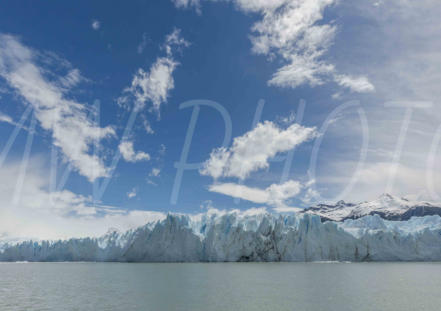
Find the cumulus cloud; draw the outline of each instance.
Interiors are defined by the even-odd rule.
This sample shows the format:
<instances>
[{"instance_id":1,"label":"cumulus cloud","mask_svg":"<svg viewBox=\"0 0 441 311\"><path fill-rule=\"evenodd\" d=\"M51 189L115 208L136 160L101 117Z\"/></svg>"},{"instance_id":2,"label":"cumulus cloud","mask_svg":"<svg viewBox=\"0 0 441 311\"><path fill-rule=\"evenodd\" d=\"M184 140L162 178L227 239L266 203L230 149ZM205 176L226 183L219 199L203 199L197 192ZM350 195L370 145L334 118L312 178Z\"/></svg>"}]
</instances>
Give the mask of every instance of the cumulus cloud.
<instances>
[{"instance_id":1,"label":"cumulus cloud","mask_svg":"<svg viewBox=\"0 0 441 311\"><path fill-rule=\"evenodd\" d=\"M165 56L157 58L150 68L148 72L141 68L140 67L134 76L130 87L125 90L125 92L134 96L135 100L135 106L137 110L143 109L148 102L152 103L151 110L159 113L160 107L163 103L166 103L169 96L170 91L174 89L174 84L173 73L179 64L175 59L173 54L175 50L178 50L189 45L189 43L181 37L179 29L175 29L172 33L167 36L163 48L166 54Z\"/></svg>"},{"instance_id":2,"label":"cumulus cloud","mask_svg":"<svg viewBox=\"0 0 441 311\"><path fill-rule=\"evenodd\" d=\"M333 4L335 0L309 0L297 1L292 0L288 1L275 1L272 6L260 5L260 1L256 1L254 8L263 15L262 20L257 22L252 28L253 34L251 38L253 46L252 51L258 54L280 56L288 62L286 66L281 68L269 82L274 85L295 87L302 84L308 83L313 86L323 83L323 77L333 72L333 66L327 64L320 59L332 42L336 31L336 27L328 24L318 25L318 21L322 21L325 8Z\"/></svg>"},{"instance_id":3,"label":"cumulus cloud","mask_svg":"<svg viewBox=\"0 0 441 311\"><path fill-rule=\"evenodd\" d=\"M199 173L210 176L215 179L232 177L237 178L242 181L248 177L251 173L269 167L269 160L274 157L279 153L289 151L298 145L311 139L317 135L316 129L312 128L304 127L298 124L292 124L290 115L286 120L281 120L280 124L285 121L290 124L287 128L282 128L274 122L266 121L257 124L255 128L241 136L234 138L231 148L219 148L212 151L209 159L205 162ZM215 183L209 186L209 191L214 192L260 204L267 204L275 208L296 209L287 205L288 200L297 196L304 189L309 188L309 183L303 185L300 181L290 180L280 184L272 184L266 188L249 187L241 183Z\"/></svg>"},{"instance_id":4,"label":"cumulus cloud","mask_svg":"<svg viewBox=\"0 0 441 311\"><path fill-rule=\"evenodd\" d=\"M271 57L277 55L287 63L278 70L269 81L269 85L294 88L304 84L308 84L313 87L333 80L343 87L348 88L354 92L370 92L375 90L366 77L354 78L339 75L334 65L327 62L323 57L333 43L337 29L335 25L322 22L325 9L335 4L336 0L280 0L272 1L250 0L236 0L242 9L260 12L264 18L253 26L251 39L253 52Z\"/></svg>"},{"instance_id":5,"label":"cumulus cloud","mask_svg":"<svg viewBox=\"0 0 441 311\"><path fill-rule=\"evenodd\" d=\"M297 181L291 180L281 184L273 184L265 189L255 188L233 183L228 183L214 184L209 186L210 191L249 201L260 204L266 204L278 207L286 207L285 204L286 200L294 197L299 194L303 187L301 183Z\"/></svg>"},{"instance_id":6,"label":"cumulus cloud","mask_svg":"<svg viewBox=\"0 0 441 311\"><path fill-rule=\"evenodd\" d=\"M126 141L128 140L121 142L118 148L123 158L128 162L132 162L149 161L151 156L147 153L141 151L135 152L134 149L133 142L131 141Z\"/></svg>"},{"instance_id":7,"label":"cumulus cloud","mask_svg":"<svg viewBox=\"0 0 441 311\"><path fill-rule=\"evenodd\" d=\"M201 174L210 176L216 179L223 177L235 177L242 180L248 177L251 173L269 166L268 160L275 156L276 154L290 150L296 146L312 138L316 135L316 129L312 128L304 127L298 124L293 124L285 129L279 128L275 123L268 121L259 124L252 130L239 137L235 138L230 148L219 148L212 151L210 157L204 164L200 172Z\"/></svg>"},{"instance_id":8,"label":"cumulus cloud","mask_svg":"<svg viewBox=\"0 0 441 311\"><path fill-rule=\"evenodd\" d=\"M323 22L324 13L326 9L336 4L338 0L224 0L234 3L238 9L247 13L255 13L260 15L261 19L252 26L251 33L252 52L266 56L271 60L277 58L283 61L284 65L276 71L267 84L274 86L295 88L306 84L313 87L333 80L343 87L355 92L370 92L375 90L366 77L358 78L343 77L339 75L334 65L325 60L325 54L333 43L338 28L331 22ZM195 7L199 8L199 1L175 0L175 5L180 8Z\"/></svg>"},{"instance_id":9,"label":"cumulus cloud","mask_svg":"<svg viewBox=\"0 0 441 311\"><path fill-rule=\"evenodd\" d=\"M89 148L94 143L115 134L112 127L101 128L93 124L87 117L87 109L83 104L68 98L69 85L75 84L79 78L79 72L75 71L68 77L63 87L44 76L50 69L39 66L37 60L37 53L24 45L15 37L10 35L0 34L0 76L28 103L33 107L36 118L43 129L51 132L54 145L60 148L64 155L78 172L92 181L99 177L106 177L109 171L98 156L89 154Z\"/></svg>"},{"instance_id":10,"label":"cumulus cloud","mask_svg":"<svg viewBox=\"0 0 441 311\"><path fill-rule=\"evenodd\" d=\"M147 101L151 101L153 105L153 110L159 110L161 104L167 101L168 94L174 87L174 80L172 75L177 65L177 63L171 58L163 57L165 58L158 58L151 68L149 72L145 72L142 68L139 69L132 82L131 88L134 92L138 106L138 108L142 108Z\"/></svg>"}]
</instances>

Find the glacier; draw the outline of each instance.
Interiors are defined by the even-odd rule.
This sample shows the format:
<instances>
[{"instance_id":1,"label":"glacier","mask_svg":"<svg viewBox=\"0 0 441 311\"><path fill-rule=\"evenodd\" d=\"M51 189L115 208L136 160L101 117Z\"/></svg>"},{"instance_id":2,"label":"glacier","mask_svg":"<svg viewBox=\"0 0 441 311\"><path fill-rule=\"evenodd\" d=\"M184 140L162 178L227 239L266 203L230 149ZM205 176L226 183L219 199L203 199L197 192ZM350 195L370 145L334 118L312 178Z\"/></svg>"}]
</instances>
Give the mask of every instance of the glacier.
<instances>
[{"instance_id":1,"label":"glacier","mask_svg":"<svg viewBox=\"0 0 441 311\"><path fill-rule=\"evenodd\" d=\"M411 218L405 221L391 221L383 219L378 215L370 215L355 219L348 219L342 222L328 221L322 222L320 216L309 214L273 214L265 211L243 212L238 211L222 212L215 210L210 210L205 213L195 215L169 214L163 219L125 232L111 230L101 237L79 238L55 241L27 241L14 244L7 243L0 246L0 261L80 261L145 262L229 262L252 261L261 262L284 261L441 261L441 217L437 215Z\"/></svg>"}]
</instances>

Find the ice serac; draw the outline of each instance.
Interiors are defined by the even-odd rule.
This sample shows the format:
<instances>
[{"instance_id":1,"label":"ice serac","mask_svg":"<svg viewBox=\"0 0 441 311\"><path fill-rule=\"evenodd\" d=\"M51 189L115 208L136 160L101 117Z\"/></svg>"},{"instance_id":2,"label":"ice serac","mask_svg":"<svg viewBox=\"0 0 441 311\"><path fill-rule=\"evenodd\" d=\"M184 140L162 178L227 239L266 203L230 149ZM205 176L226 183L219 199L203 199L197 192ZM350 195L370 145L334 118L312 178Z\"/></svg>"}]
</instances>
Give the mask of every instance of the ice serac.
<instances>
[{"instance_id":1,"label":"ice serac","mask_svg":"<svg viewBox=\"0 0 441 311\"><path fill-rule=\"evenodd\" d=\"M5 261L109 261L132 262L193 262L200 261L209 262L232 261L428 261L441 260L441 219L438 215L421 217L413 217L406 221L390 221L383 219L378 215L365 216L354 220L350 219L340 222L322 222L319 216L307 214L296 214L282 215L263 212L228 212L210 211L204 214L194 215L170 214L163 220L123 233L113 230L98 238L73 239L62 241L23 242L18 244L4 244L0 253L0 260Z\"/></svg>"}]
</instances>

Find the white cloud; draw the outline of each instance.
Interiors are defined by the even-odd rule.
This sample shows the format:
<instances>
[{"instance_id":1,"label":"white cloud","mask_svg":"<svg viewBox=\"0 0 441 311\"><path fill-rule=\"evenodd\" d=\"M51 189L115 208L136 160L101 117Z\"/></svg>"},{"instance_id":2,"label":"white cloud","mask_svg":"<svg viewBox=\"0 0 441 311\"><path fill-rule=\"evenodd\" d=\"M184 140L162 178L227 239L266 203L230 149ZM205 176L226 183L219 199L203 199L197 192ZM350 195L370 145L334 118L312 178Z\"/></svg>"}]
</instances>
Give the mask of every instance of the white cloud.
<instances>
[{"instance_id":1,"label":"white cloud","mask_svg":"<svg viewBox=\"0 0 441 311\"><path fill-rule=\"evenodd\" d=\"M303 210L302 208L295 207L283 206L279 206L281 207L277 207L273 208L274 211L278 213L294 213L299 212Z\"/></svg>"},{"instance_id":2,"label":"white cloud","mask_svg":"<svg viewBox=\"0 0 441 311\"><path fill-rule=\"evenodd\" d=\"M13 126L19 127L24 130L26 131L30 131L28 130L30 129L22 124L18 123L17 122L13 120L13 118L8 115L5 114L0 112L0 122L7 123Z\"/></svg>"},{"instance_id":3,"label":"white cloud","mask_svg":"<svg viewBox=\"0 0 441 311\"><path fill-rule=\"evenodd\" d=\"M441 111L438 104L441 93L439 82L441 78L441 41L437 39L441 36L441 25L438 21L441 13L440 2L431 0L413 1L390 0L381 2L379 7L368 1L358 1L342 3L343 14L354 20L365 20L363 24L357 26L357 30L346 32L345 37L355 49L349 49L347 53L337 53L341 59L335 60L344 64L346 59L354 60L353 65L358 66L357 72L366 72L376 88L376 94L372 101L362 103L369 122L369 149L366 162L359 174L359 178L352 191L344 199L355 201L369 200L388 190L398 196L427 192L431 188L428 176L433 176L433 189L438 195L429 194L428 200L438 201L441 191L440 148L432 155L431 149L441 118ZM330 188L334 194L343 190L351 180L351 175L355 173L357 155L341 157L326 154L332 158L328 163L332 166L321 179L322 188ZM433 107L424 109L418 108L413 109L407 133L403 141L403 146L392 190L388 189L388 183L394 171L392 163L403 125L405 107L385 108L384 103L390 100L410 103L421 101L433 102ZM428 166L428 160L431 156L435 157L434 167ZM331 183L325 184L329 179L339 186L337 192ZM326 197L331 197L330 191L319 189ZM353 142L358 143L361 135L355 135ZM355 117L354 124L359 119ZM337 165L339 159L342 163Z\"/></svg>"},{"instance_id":4,"label":"white cloud","mask_svg":"<svg viewBox=\"0 0 441 311\"><path fill-rule=\"evenodd\" d=\"M119 147L118 148L125 161L130 162L149 161L151 156L147 153L141 151L137 152L134 151L133 141L124 141L120 143Z\"/></svg>"},{"instance_id":5,"label":"white cloud","mask_svg":"<svg viewBox=\"0 0 441 311\"><path fill-rule=\"evenodd\" d=\"M214 184L209 186L209 191L220 193L225 195L242 199L256 203L263 204L267 203L269 198L269 194L264 190L257 188L253 188L243 185L232 183L223 183L221 184Z\"/></svg>"},{"instance_id":6,"label":"white cloud","mask_svg":"<svg viewBox=\"0 0 441 311\"><path fill-rule=\"evenodd\" d=\"M151 172L149 173L147 178L146 180L148 184L155 186L157 186L157 184L154 180L160 177L161 169L159 168L152 168Z\"/></svg>"},{"instance_id":7,"label":"white cloud","mask_svg":"<svg viewBox=\"0 0 441 311\"><path fill-rule=\"evenodd\" d=\"M0 112L0 122L8 123L14 125L16 124L10 116Z\"/></svg>"},{"instance_id":8,"label":"white cloud","mask_svg":"<svg viewBox=\"0 0 441 311\"><path fill-rule=\"evenodd\" d=\"M283 61L284 65L276 71L267 84L274 86L295 88L306 83L312 87L332 81L342 80L334 65L325 60L325 55L332 44L337 32L337 28L333 22L323 22L325 10L339 2L335 0L224 0L234 3L239 10L247 13L252 12L260 15L261 19L253 25L251 31L252 51L257 54L266 55L271 61L277 57ZM347 76L344 83L338 83L343 87L348 88L354 92L370 92L374 90L372 84L364 76L365 82L358 78L351 82ZM199 7L201 1L173 0L178 8Z\"/></svg>"},{"instance_id":9,"label":"white cloud","mask_svg":"<svg viewBox=\"0 0 441 311\"><path fill-rule=\"evenodd\" d=\"M269 166L268 161L279 153L288 151L300 144L316 136L317 133L315 128L304 127L298 124L292 124L284 130L272 122L267 121L258 124L255 128L241 136L234 139L231 148L219 148L214 150L210 155L210 159L205 162L200 172L201 174L209 175L215 179L223 177L235 177L243 180L248 177L250 173ZM297 196L303 189L307 189L311 186L310 182L304 185L292 179L281 184L273 184L264 189L246 186L246 185L234 183L216 183L209 186L209 191L218 193L260 204L267 204L276 208L285 209L296 210L296 208L288 206L287 201L292 198ZM292 115L286 120L282 119L281 123L285 122L292 123Z\"/></svg>"},{"instance_id":10,"label":"white cloud","mask_svg":"<svg viewBox=\"0 0 441 311\"><path fill-rule=\"evenodd\" d=\"M335 202L342 199L346 201L358 202L366 200L371 200L386 192L398 196L427 192L432 188L437 194L441 193L441 165L441 149L433 150L432 144L436 142L436 132L439 125L439 115L436 107L428 109L421 109L415 108L410 119L406 135L401 139L405 108L387 108L379 106L366 108L366 117L368 121L368 126L364 127L357 114L350 113L338 116L338 122L334 122L325 135L326 139L332 144L332 148L322 149L319 153L314 177L317 181L316 189L307 195L304 200L322 203L326 201ZM426 198L432 201L440 201L436 194ZM363 149L363 139L369 138L367 149ZM397 141L403 139L402 150L397 149ZM399 152L398 167L393 164L394 158ZM365 153L364 160L357 161ZM430 164L431 155L435 161Z\"/></svg>"},{"instance_id":11,"label":"white cloud","mask_svg":"<svg viewBox=\"0 0 441 311\"><path fill-rule=\"evenodd\" d=\"M269 200L270 204L276 205L280 205L284 203L288 199L298 195L303 187L300 182L291 180L281 184L273 184L266 189L269 194Z\"/></svg>"},{"instance_id":12,"label":"white cloud","mask_svg":"<svg viewBox=\"0 0 441 311\"><path fill-rule=\"evenodd\" d=\"M357 110L365 112L368 121L369 149L359 180L345 197L334 197L349 185L356 170L362 147L363 133L358 112L347 118L353 121L348 124L347 120L339 120L330 127L318 156L317 169L317 190L309 189L304 196L305 201L321 200L320 195L326 200L336 200L341 199L359 201L372 199L385 191L390 172L390 166L400 133L405 113L405 108L385 108L384 103L389 100L422 101L431 101L435 104L429 109L414 108L406 137L392 194L403 195L428 190L427 176L433 174L433 187L441 197L440 156L441 148L436 151L435 169L426 165L441 117L438 101L441 96L439 84L441 77L441 41L436 39L441 36L441 25L438 21L441 13L439 2L431 0L413 1L391 0L381 2L381 6L374 6L378 1L335 1L339 6L330 5L324 10L326 16L342 16L336 23L328 23L329 17L320 20L315 24L337 26L329 44L344 43L332 46L332 61L326 58L330 45L319 56L312 59L314 65L319 60L325 65L334 65L327 72L317 75L314 66L305 83L324 83L332 80L343 88L334 90L336 99L347 99L345 90L364 92L375 90L375 94L368 97ZM233 0L241 10L260 13L263 9L270 10L269 17L277 13L273 8L280 8L285 1ZM278 45L279 40L271 41L272 36L262 41L262 45L256 45L257 51L271 59L285 60L284 66L290 66L292 53L287 51L286 56L278 54L281 49ZM280 25L280 33L278 28L269 34L277 34L297 30ZM318 120L325 119L329 110L324 108L313 117ZM353 27L344 27L347 20L365 21ZM279 82L288 81L297 75L288 72ZM286 46L285 37L280 36L281 47ZM263 33L253 32L254 37L262 37ZM302 66L284 69L301 70ZM301 58L306 65L310 58ZM302 79L294 79L294 86ZM306 1L296 1L300 5ZM279 10L282 16L285 10Z\"/></svg>"},{"instance_id":13,"label":"white cloud","mask_svg":"<svg viewBox=\"0 0 441 311\"><path fill-rule=\"evenodd\" d=\"M157 58L147 73L143 68L139 68L137 72L134 76L130 87L125 90L125 92L134 95L136 102L136 109L143 109L148 101L152 103L151 109L159 114L160 106L167 101L170 91L174 89L174 83L173 74L176 68L179 64L174 58L173 51L189 45L189 43L180 36L180 30L176 29L167 36L163 47L166 52L166 56Z\"/></svg>"},{"instance_id":14,"label":"white cloud","mask_svg":"<svg viewBox=\"0 0 441 311\"><path fill-rule=\"evenodd\" d=\"M308 84L313 87L332 80L336 81L342 86L354 92L370 92L375 89L366 77L354 78L344 75L339 75L334 65L327 62L323 57L333 43L337 29L332 23L322 23L325 9L335 4L337 0L280 0L272 1L250 0L236 0L243 9L260 12L263 16L262 20L256 23L252 29L253 33L251 40L253 45L252 50L256 53L272 57L276 55L284 59L287 64L280 68L269 81L269 85L294 88L304 84Z\"/></svg>"},{"instance_id":15,"label":"white cloud","mask_svg":"<svg viewBox=\"0 0 441 311\"><path fill-rule=\"evenodd\" d=\"M115 228L121 230L128 230L165 217L163 213L150 211L134 210L127 210L99 204L95 205L90 197L77 194L67 190L52 192L48 191L49 182L48 169L43 166L40 160L33 158L28 167L18 202L13 204L17 181L20 174L21 163L14 162L0 168L0 236L4 235L12 239L64 239L74 237L98 236L104 234L110 228Z\"/></svg>"},{"instance_id":16,"label":"white cloud","mask_svg":"<svg viewBox=\"0 0 441 311\"><path fill-rule=\"evenodd\" d=\"M261 6L258 11L263 15L263 19L255 24L252 29L254 35L251 37L254 53L268 55L277 55L289 63L277 71L269 83L270 85L296 87L303 84L314 86L324 83L324 78L334 72L334 67L324 62L321 58L334 39L336 27L327 24L317 25L323 18L324 9L333 4L336 0L305 0L301 1L292 0L274 2L277 6L265 7Z\"/></svg>"},{"instance_id":17,"label":"white cloud","mask_svg":"<svg viewBox=\"0 0 441 311\"><path fill-rule=\"evenodd\" d=\"M138 189L134 188L129 192L127 193L127 197L130 199L136 197L137 195L137 190Z\"/></svg>"},{"instance_id":18,"label":"white cloud","mask_svg":"<svg viewBox=\"0 0 441 311\"><path fill-rule=\"evenodd\" d=\"M339 14L351 20L364 20L356 28L342 27L341 34L346 44L333 47L333 63L344 72L346 67L353 71L354 75L336 75L336 82L343 84L348 88L354 87L362 91L371 89L370 84L359 78L366 74L375 87L375 94L365 98L357 110L366 115L367 123L364 127L357 112L341 118L330 127L325 139L331 148L323 146L319 153L316 174L318 192L312 190L305 199L313 201L336 201L340 199L358 202L375 198L384 191L399 196L429 192L429 200L438 202L441 191L440 166L440 149L437 150L434 167L429 166L427 162L431 155L431 146L441 119L441 111L438 104L441 93L439 86L441 75L441 41L435 39L441 36L441 24L436 22L441 14L440 3L432 0L412 1L391 0L382 2L381 6L376 8L371 1L341 1L339 5ZM389 181L394 172L393 159L404 123L406 107L385 107L385 102L391 101L410 104L415 101L433 102L433 108L415 108L412 112L400 157L395 179L389 188ZM365 161L356 162L362 153L363 136L369 142ZM334 97L344 100L350 99L338 90ZM438 195L431 194L429 185L432 178L433 188Z\"/></svg>"},{"instance_id":19,"label":"white cloud","mask_svg":"<svg viewBox=\"0 0 441 311\"><path fill-rule=\"evenodd\" d=\"M144 120L143 124L144 126L145 131L146 129L147 134L153 134L155 133L152 127L151 126L150 122L148 120Z\"/></svg>"},{"instance_id":20,"label":"white cloud","mask_svg":"<svg viewBox=\"0 0 441 311\"><path fill-rule=\"evenodd\" d=\"M78 69L74 68L68 72L66 76L58 78L61 85L67 89L69 89L77 85L82 81L86 81L87 80L83 77Z\"/></svg>"},{"instance_id":21,"label":"white cloud","mask_svg":"<svg viewBox=\"0 0 441 311\"><path fill-rule=\"evenodd\" d=\"M301 199L304 203L309 204L316 203L320 203L318 202L317 202L320 197L320 196L319 192L315 189L309 187L306 191L306 192Z\"/></svg>"},{"instance_id":22,"label":"white cloud","mask_svg":"<svg viewBox=\"0 0 441 311\"><path fill-rule=\"evenodd\" d=\"M153 181L152 180L148 178L146 181L147 181L147 183L153 186L158 186L158 184Z\"/></svg>"},{"instance_id":23,"label":"white cloud","mask_svg":"<svg viewBox=\"0 0 441 311\"><path fill-rule=\"evenodd\" d=\"M96 20L93 20L91 26L93 30L99 30L101 26L101 25L100 21Z\"/></svg>"},{"instance_id":24,"label":"white cloud","mask_svg":"<svg viewBox=\"0 0 441 311\"><path fill-rule=\"evenodd\" d=\"M274 10L278 8L288 1L286 0L234 0L235 4L242 10L246 12L258 12L266 10Z\"/></svg>"},{"instance_id":25,"label":"white cloud","mask_svg":"<svg viewBox=\"0 0 441 311\"><path fill-rule=\"evenodd\" d=\"M137 48L137 52L138 54L142 54L144 51L147 45L147 34L145 33L143 33L142 40L139 44Z\"/></svg>"},{"instance_id":26,"label":"white cloud","mask_svg":"<svg viewBox=\"0 0 441 311\"><path fill-rule=\"evenodd\" d=\"M238 219L251 216L266 214L268 213L265 207L255 208L250 208L245 210L233 209L226 210L224 209L221 210L214 207L212 207L211 203L206 201L201 207L203 209L207 209L204 212L197 214L191 216L193 220L199 220L204 217L211 217L215 215L221 216L234 214Z\"/></svg>"},{"instance_id":27,"label":"white cloud","mask_svg":"<svg viewBox=\"0 0 441 311\"><path fill-rule=\"evenodd\" d=\"M348 54L342 53L341 58L357 59L356 65L372 79L378 93L384 98L395 100L402 98L411 99L421 99L437 101L441 93L438 82L441 77L441 41L436 39L441 35L441 25L438 21L441 13L441 7L438 1L429 0L413 1L390 0L382 2L380 6L374 6L370 1L363 1L349 2L342 5L342 14L349 15L355 20L361 18L368 23L358 26L358 31L351 32L347 35L349 42L358 42L354 49L350 49Z\"/></svg>"},{"instance_id":28,"label":"white cloud","mask_svg":"<svg viewBox=\"0 0 441 311\"><path fill-rule=\"evenodd\" d=\"M48 79L44 75L48 70L37 65L37 55L13 36L0 34L0 76L27 102L34 108L35 115L42 128L52 133L54 145L60 148L66 158L70 161L80 174L92 181L99 177L107 176L108 170L98 156L89 154L89 148L93 143L115 134L113 128L109 127L102 128L95 126L87 117L86 108L83 104L67 98L67 90Z\"/></svg>"},{"instance_id":29,"label":"white cloud","mask_svg":"<svg viewBox=\"0 0 441 311\"><path fill-rule=\"evenodd\" d=\"M172 1L178 9L179 8L185 8L194 7L198 13L199 11L200 13L200 0L172 0Z\"/></svg>"},{"instance_id":30,"label":"white cloud","mask_svg":"<svg viewBox=\"0 0 441 311\"><path fill-rule=\"evenodd\" d=\"M200 172L204 175L209 175L216 179L223 177L236 177L243 180L248 177L250 173L269 166L268 160L273 157L278 153L288 151L292 149L296 146L314 137L316 133L315 128L304 127L297 124L293 124L286 129L282 129L272 122L266 121L259 124L252 130L239 137L235 138L230 148L218 148L211 152L210 159L205 162L203 167Z\"/></svg>"},{"instance_id":31,"label":"white cloud","mask_svg":"<svg viewBox=\"0 0 441 311\"><path fill-rule=\"evenodd\" d=\"M298 57L297 55L293 55L290 64L284 66L278 69L271 79L267 83L274 86L295 88L303 84L307 83L312 87L324 84L324 77L334 72L334 66L311 58Z\"/></svg>"},{"instance_id":32,"label":"white cloud","mask_svg":"<svg viewBox=\"0 0 441 311\"><path fill-rule=\"evenodd\" d=\"M171 33L166 36L165 43L163 47L165 49L166 53L169 57L173 56L174 50L180 51L184 48L190 46L190 43L183 38L181 36L181 30L176 28L171 32Z\"/></svg>"},{"instance_id":33,"label":"white cloud","mask_svg":"<svg viewBox=\"0 0 441 311\"><path fill-rule=\"evenodd\" d=\"M358 172L356 182L352 191L345 199L349 199L353 201L359 201L361 197L364 200L369 200L378 196L379 194L388 192L398 196L408 196L420 194L425 194L424 199L435 201L440 199L432 196L429 192L429 186L427 176L427 168L405 163L403 161L396 166L391 162L378 162L367 163L363 169ZM441 188L439 182L441 177L438 170L433 173L433 188L438 194ZM388 188L390 179L395 173L395 177L391 189ZM343 180L347 183L349 179ZM336 183L340 182L337 178ZM341 165L345 165L343 162Z\"/></svg>"},{"instance_id":34,"label":"white cloud","mask_svg":"<svg viewBox=\"0 0 441 311\"><path fill-rule=\"evenodd\" d=\"M146 72L140 68L132 81L131 89L134 93L139 108L143 108L147 101L151 101L153 105L153 109L157 111L159 110L161 104L167 102L168 93L174 88L174 80L172 75L177 65L177 64L173 59L164 57L165 58L158 58L151 68L149 72Z\"/></svg>"},{"instance_id":35,"label":"white cloud","mask_svg":"<svg viewBox=\"0 0 441 311\"><path fill-rule=\"evenodd\" d=\"M158 154L161 156L164 156L166 152L166 146L163 144L161 144L159 148Z\"/></svg>"},{"instance_id":36,"label":"white cloud","mask_svg":"<svg viewBox=\"0 0 441 311\"><path fill-rule=\"evenodd\" d=\"M336 75L336 82L340 85L349 89L354 92L363 93L371 92L375 90L375 88L369 81L367 77L363 76L357 77L353 77L346 75Z\"/></svg>"},{"instance_id":37,"label":"white cloud","mask_svg":"<svg viewBox=\"0 0 441 311\"><path fill-rule=\"evenodd\" d=\"M291 180L281 184L273 184L265 189L255 188L233 183L228 183L214 184L209 186L209 191L219 193L233 197L242 199L260 204L266 204L279 207L285 207L285 201L299 194L303 187L299 182Z\"/></svg>"},{"instance_id":38,"label":"white cloud","mask_svg":"<svg viewBox=\"0 0 441 311\"><path fill-rule=\"evenodd\" d=\"M151 173L148 175L152 176L157 177L160 175L161 170L158 168L152 168Z\"/></svg>"},{"instance_id":39,"label":"white cloud","mask_svg":"<svg viewBox=\"0 0 441 311\"><path fill-rule=\"evenodd\" d=\"M292 110L289 114L282 117L278 117L277 120L278 123L284 125L289 125L293 124L296 118L296 115Z\"/></svg>"}]
</instances>

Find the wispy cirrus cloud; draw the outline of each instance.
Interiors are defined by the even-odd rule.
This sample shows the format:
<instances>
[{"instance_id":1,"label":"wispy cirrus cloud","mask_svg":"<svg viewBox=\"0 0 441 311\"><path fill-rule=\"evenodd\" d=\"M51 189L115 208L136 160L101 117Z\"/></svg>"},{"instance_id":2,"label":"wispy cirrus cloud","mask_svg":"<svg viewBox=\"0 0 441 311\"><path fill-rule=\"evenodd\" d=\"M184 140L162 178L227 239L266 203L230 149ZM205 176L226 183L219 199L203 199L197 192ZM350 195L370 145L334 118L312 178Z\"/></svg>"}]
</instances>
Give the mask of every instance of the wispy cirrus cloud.
<instances>
[{"instance_id":1,"label":"wispy cirrus cloud","mask_svg":"<svg viewBox=\"0 0 441 311\"><path fill-rule=\"evenodd\" d=\"M7 123L12 125L16 125L16 122L13 121L12 117L1 112L0 113L0 122L2 122Z\"/></svg>"},{"instance_id":2,"label":"wispy cirrus cloud","mask_svg":"<svg viewBox=\"0 0 441 311\"><path fill-rule=\"evenodd\" d=\"M287 207L285 203L287 200L296 196L301 192L303 185L297 181L291 180L281 184L273 184L264 189L256 188L234 183L226 183L214 184L209 186L209 191L219 193L233 197L242 199L260 204L265 204L276 207L276 208Z\"/></svg>"},{"instance_id":3,"label":"wispy cirrus cloud","mask_svg":"<svg viewBox=\"0 0 441 311\"><path fill-rule=\"evenodd\" d=\"M138 54L142 54L144 51L147 45L148 40L147 33L143 33L141 42L138 44L137 48L137 52Z\"/></svg>"},{"instance_id":4,"label":"wispy cirrus cloud","mask_svg":"<svg viewBox=\"0 0 441 311\"><path fill-rule=\"evenodd\" d=\"M433 0L411 1L392 0L375 2L369 1L339 2L339 14L355 21L364 20L354 29L342 26L341 35L351 49L344 46L335 48L335 62L342 67L358 68L360 72L365 72L375 87L375 94L366 99L351 113L340 116L338 122L333 123L325 135L330 142L334 142L332 147L320 152L326 160L318 160L317 179L317 201L336 201L341 199L359 202L373 199L381 193L388 192L399 197L412 195L431 201L440 201L441 187L439 138L441 119L441 112L439 108L441 69L441 42L435 39L441 36L441 24L437 22L441 13L441 3ZM365 160L358 162L364 136L369 142ZM365 131L362 130L360 119L356 109L363 109L367 122ZM366 87L365 81L361 80L352 87ZM403 143L400 150L397 143L400 139ZM348 83L346 79L341 79L340 83ZM405 119L410 108L409 120ZM420 102L428 104L424 109ZM349 99L343 95L340 99ZM396 103L390 106L390 101ZM359 164L363 165L357 170ZM351 189L348 193L345 189Z\"/></svg>"},{"instance_id":5,"label":"wispy cirrus cloud","mask_svg":"<svg viewBox=\"0 0 441 311\"><path fill-rule=\"evenodd\" d=\"M49 191L49 180L48 171L41 158L30 158L30 164L19 193L18 202L12 203L17 190L16 185L20 175L21 163L17 162L9 162L8 165L0 168L0 229L0 235L13 240L22 239L65 239L75 237L99 236L104 234L111 228L126 230L144 225L148 222L164 218L165 214L159 212L138 210L128 210L94 202L91 197L78 194L68 190L57 191L53 192Z\"/></svg>"},{"instance_id":6,"label":"wispy cirrus cloud","mask_svg":"<svg viewBox=\"0 0 441 311\"><path fill-rule=\"evenodd\" d=\"M93 155L88 152L93 143L115 135L114 129L109 126L102 128L93 124L87 117L87 109L85 105L69 98L69 91L71 86L75 85L82 79L78 70L70 71L67 76L55 79L59 82L54 82L45 76L50 68L44 67L44 61L40 66L38 57L43 57L32 49L22 44L18 38L7 34L0 34L0 75L17 94L33 107L36 118L43 129L49 131L52 135L54 145L60 148L64 155L72 164L80 174L93 181L97 178L107 176L108 169L97 155Z\"/></svg>"}]
</instances>

